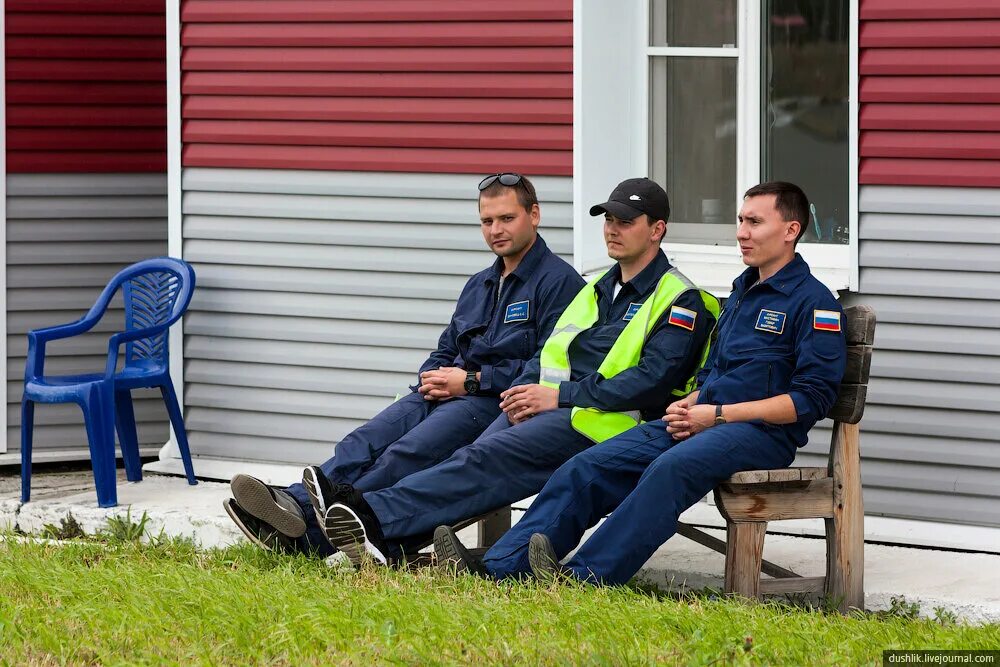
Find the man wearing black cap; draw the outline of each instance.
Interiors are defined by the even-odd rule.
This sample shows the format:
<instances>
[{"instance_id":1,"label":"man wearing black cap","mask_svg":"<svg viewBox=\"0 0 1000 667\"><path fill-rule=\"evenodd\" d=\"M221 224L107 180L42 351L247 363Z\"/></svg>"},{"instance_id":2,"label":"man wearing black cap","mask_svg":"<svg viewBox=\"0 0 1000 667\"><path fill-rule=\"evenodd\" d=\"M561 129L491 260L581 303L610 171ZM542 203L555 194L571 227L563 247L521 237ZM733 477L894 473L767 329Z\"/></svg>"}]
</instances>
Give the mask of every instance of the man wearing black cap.
<instances>
[{"instance_id":1,"label":"man wearing black cap","mask_svg":"<svg viewBox=\"0 0 1000 667\"><path fill-rule=\"evenodd\" d=\"M407 477L389 488L332 499L321 526L330 542L357 563L366 555L383 564L424 543L436 525L452 525L537 493L557 467L581 451L649 419L659 419L669 403L688 392L708 351L708 342L718 314L718 301L694 286L670 264L660 248L669 214L667 193L647 178L629 179L616 186L608 202L592 207L591 215L605 214L604 232L609 254L618 263L589 282L564 311L547 341L501 398L503 413L476 440L437 465Z\"/></svg>"}]
</instances>

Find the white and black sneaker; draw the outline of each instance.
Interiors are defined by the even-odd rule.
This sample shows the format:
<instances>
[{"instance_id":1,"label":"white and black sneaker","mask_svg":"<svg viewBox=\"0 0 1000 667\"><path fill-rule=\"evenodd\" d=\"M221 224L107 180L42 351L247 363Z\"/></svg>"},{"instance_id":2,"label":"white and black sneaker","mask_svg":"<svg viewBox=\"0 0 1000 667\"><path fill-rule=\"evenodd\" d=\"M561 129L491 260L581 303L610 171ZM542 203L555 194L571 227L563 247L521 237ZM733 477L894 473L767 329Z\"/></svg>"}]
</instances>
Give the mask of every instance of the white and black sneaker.
<instances>
[{"instance_id":1,"label":"white and black sneaker","mask_svg":"<svg viewBox=\"0 0 1000 667\"><path fill-rule=\"evenodd\" d=\"M319 466L308 466L303 470L302 483L310 498L318 523L322 525L327 511L333 503L351 498L352 486L347 484L334 485L325 475Z\"/></svg>"},{"instance_id":2,"label":"white and black sneaker","mask_svg":"<svg viewBox=\"0 0 1000 667\"><path fill-rule=\"evenodd\" d=\"M335 502L327 510L320 524L320 528L332 546L346 554L355 566L361 566L367 559L383 566L389 564L385 551L385 546L377 520L371 512L356 508L342 502Z\"/></svg>"},{"instance_id":3,"label":"white and black sneaker","mask_svg":"<svg viewBox=\"0 0 1000 667\"><path fill-rule=\"evenodd\" d=\"M475 557L461 542L453 529L447 525L442 525L435 529L433 542L435 555L438 563L453 567L456 574L466 573L485 578L490 578L489 574L481 560Z\"/></svg>"},{"instance_id":4,"label":"white and black sneaker","mask_svg":"<svg viewBox=\"0 0 1000 667\"><path fill-rule=\"evenodd\" d=\"M551 541L544 533L534 533L529 540L528 559L532 572L537 579L545 583L551 583L567 572L561 565Z\"/></svg>"},{"instance_id":5,"label":"white and black sneaker","mask_svg":"<svg viewBox=\"0 0 1000 667\"><path fill-rule=\"evenodd\" d=\"M249 475L237 474L231 479L231 489L235 500L240 508L258 520L267 524L289 538L298 538L306 533L306 525L304 515L297 501L285 491L267 486L264 482Z\"/></svg>"}]
</instances>

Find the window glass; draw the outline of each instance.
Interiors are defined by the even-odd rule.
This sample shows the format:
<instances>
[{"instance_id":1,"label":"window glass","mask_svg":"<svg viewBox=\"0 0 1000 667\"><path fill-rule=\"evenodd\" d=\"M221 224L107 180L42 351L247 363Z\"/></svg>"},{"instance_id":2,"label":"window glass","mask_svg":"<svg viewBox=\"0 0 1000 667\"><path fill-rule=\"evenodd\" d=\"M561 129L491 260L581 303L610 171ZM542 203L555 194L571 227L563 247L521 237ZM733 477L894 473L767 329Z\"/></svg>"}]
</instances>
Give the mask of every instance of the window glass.
<instances>
[{"instance_id":1,"label":"window glass","mask_svg":"<svg viewBox=\"0 0 1000 667\"><path fill-rule=\"evenodd\" d=\"M801 186L815 206L816 215L804 239L809 242L848 243L849 131L849 0L766 0L763 13L762 103L762 180L787 180Z\"/></svg>"},{"instance_id":2,"label":"window glass","mask_svg":"<svg viewBox=\"0 0 1000 667\"><path fill-rule=\"evenodd\" d=\"M711 47L736 46L737 24L737 0L650 0L650 46L688 47Z\"/></svg>"},{"instance_id":3,"label":"window glass","mask_svg":"<svg viewBox=\"0 0 1000 667\"><path fill-rule=\"evenodd\" d=\"M671 222L668 228L669 242L728 243L733 242L736 211L737 120L736 90L737 58L685 57L653 57L650 63L650 177L665 187L671 202Z\"/></svg>"}]
</instances>

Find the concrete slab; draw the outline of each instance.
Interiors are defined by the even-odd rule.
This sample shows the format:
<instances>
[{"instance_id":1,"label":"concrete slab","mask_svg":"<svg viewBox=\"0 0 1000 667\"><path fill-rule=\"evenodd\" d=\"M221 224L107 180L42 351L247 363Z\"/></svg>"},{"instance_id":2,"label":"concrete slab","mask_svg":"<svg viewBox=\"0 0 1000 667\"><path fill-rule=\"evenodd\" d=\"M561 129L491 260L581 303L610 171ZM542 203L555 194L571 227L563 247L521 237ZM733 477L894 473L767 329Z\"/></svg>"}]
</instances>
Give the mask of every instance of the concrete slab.
<instances>
[{"instance_id":1,"label":"concrete slab","mask_svg":"<svg viewBox=\"0 0 1000 667\"><path fill-rule=\"evenodd\" d=\"M183 478L147 474L142 483L128 483L121 473L118 488L120 506L112 509L98 509L90 471L43 472L33 479L32 502L22 505L19 500L19 480L13 471L0 471L0 530L18 529L29 534L38 534L46 524L58 525L63 518L71 514L88 534L105 528L109 517L130 513L134 520L147 512L149 533L190 537L203 547L226 546L245 539L222 511L222 501L229 496L228 484L204 481L191 488ZM865 574L866 608L873 610L888 609L892 596L902 596L919 605L923 614L931 616L939 606L971 622L1000 622L1000 555L865 544ZM722 586L723 556L677 535L660 548L639 573L639 579L662 588L718 588ZM811 537L768 535L764 557L806 577L824 574L824 540ZM695 523L705 515L706 507L695 506L685 518ZM475 538L475 527L464 530L461 536L470 545ZM724 530L708 528L710 532L724 540Z\"/></svg>"}]
</instances>

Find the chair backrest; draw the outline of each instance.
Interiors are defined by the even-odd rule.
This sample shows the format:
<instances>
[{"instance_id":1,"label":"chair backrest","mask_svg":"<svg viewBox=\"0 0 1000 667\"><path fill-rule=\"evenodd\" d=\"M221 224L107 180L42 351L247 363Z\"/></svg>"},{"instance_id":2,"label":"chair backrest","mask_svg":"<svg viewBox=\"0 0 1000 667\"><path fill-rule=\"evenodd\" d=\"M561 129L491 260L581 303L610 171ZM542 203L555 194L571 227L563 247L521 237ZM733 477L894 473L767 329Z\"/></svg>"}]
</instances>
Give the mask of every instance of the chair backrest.
<instances>
[{"instance_id":1,"label":"chair backrest","mask_svg":"<svg viewBox=\"0 0 1000 667\"><path fill-rule=\"evenodd\" d=\"M114 277L105 289L106 293L112 294L120 287L122 291L125 311L125 331L131 331L162 325L171 325L179 319L189 305L195 285L195 274L193 268L185 261L169 257L160 257L144 260L125 268ZM168 330L154 336L126 343L125 362L144 360L165 363L168 355Z\"/></svg>"},{"instance_id":2,"label":"chair backrest","mask_svg":"<svg viewBox=\"0 0 1000 667\"><path fill-rule=\"evenodd\" d=\"M874 310L868 305L858 305L845 308L846 323L845 334L847 341L847 366L837 398L826 417L836 421L856 425L862 418L866 401L876 320Z\"/></svg>"}]
</instances>

